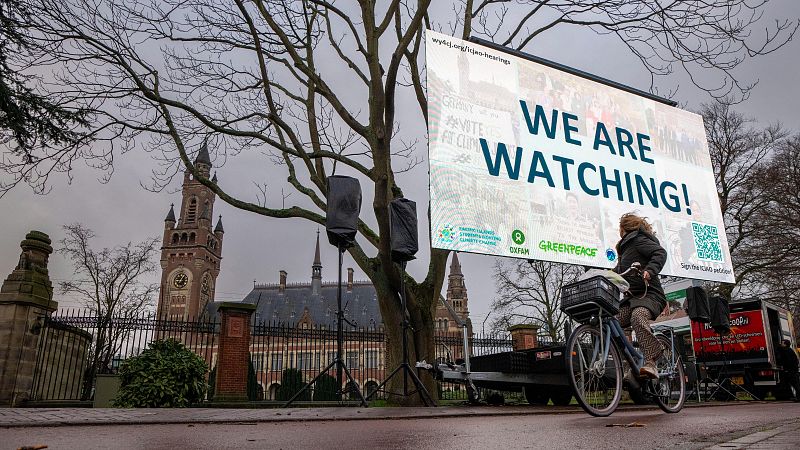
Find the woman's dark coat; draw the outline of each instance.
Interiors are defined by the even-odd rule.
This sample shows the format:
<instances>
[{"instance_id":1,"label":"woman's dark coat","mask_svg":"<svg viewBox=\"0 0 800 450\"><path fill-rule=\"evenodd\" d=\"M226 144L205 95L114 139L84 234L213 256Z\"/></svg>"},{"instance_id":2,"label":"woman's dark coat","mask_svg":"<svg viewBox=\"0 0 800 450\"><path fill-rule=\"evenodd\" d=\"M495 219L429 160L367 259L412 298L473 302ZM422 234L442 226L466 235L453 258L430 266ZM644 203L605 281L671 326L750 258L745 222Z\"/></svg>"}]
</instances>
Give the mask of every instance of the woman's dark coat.
<instances>
[{"instance_id":1,"label":"woman's dark coat","mask_svg":"<svg viewBox=\"0 0 800 450\"><path fill-rule=\"evenodd\" d=\"M663 311L667 304L665 295L659 279L659 274L665 264L667 256L666 250L660 246L658 239L642 228L628 233L618 242L616 249L619 256L618 263L613 271L621 273L628 269L633 263L639 262L644 270L648 271L651 277L647 288L641 275L632 273L623 277L630 283L630 301L632 308L645 307L650 311L653 320Z\"/></svg>"}]
</instances>

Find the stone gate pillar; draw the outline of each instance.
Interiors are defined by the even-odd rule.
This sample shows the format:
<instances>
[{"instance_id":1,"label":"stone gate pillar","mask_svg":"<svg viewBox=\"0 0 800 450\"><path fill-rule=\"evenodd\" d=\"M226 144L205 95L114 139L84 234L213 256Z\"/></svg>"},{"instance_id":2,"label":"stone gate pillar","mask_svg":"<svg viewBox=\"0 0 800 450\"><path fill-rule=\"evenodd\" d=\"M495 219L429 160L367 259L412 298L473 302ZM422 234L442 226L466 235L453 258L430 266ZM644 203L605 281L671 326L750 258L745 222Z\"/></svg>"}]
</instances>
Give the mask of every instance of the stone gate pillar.
<instances>
[{"instance_id":1,"label":"stone gate pillar","mask_svg":"<svg viewBox=\"0 0 800 450\"><path fill-rule=\"evenodd\" d=\"M0 289L0 406L12 406L30 398L36 361L38 342L44 319L57 309L57 303L52 300L52 287L47 268L49 255L53 252L48 234L32 230L21 243L22 251L17 266L6 279Z\"/></svg>"},{"instance_id":2,"label":"stone gate pillar","mask_svg":"<svg viewBox=\"0 0 800 450\"><path fill-rule=\"evenodd\" d=\"M218 306L218 311L221 317L221 325L218 350L217 368L213 401L247 401L247 382L249 362L250 328L250 317L256 309L256 305L236 302L224 302Z\"/></svg>"}]
</instances>

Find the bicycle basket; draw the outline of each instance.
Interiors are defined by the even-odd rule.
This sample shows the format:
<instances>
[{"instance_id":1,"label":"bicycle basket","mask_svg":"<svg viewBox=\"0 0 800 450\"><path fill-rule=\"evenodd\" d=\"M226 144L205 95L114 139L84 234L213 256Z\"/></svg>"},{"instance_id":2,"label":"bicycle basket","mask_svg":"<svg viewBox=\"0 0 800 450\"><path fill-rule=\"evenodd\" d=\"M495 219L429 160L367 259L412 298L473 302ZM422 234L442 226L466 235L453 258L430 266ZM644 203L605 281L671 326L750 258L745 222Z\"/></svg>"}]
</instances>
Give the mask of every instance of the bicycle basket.
<instances>
[{"instance_id":1,"label":"bicycle basket","mask_svg":"<svg viewBox=\"0 0 800 450\"><path fill-rule=\"evenodd\" d=\"M620 296L619 289L613 283L603 276L598 275L587 279L571 283L562 287L561 292L561 304L560 309L576 321L582 323L588 322L590 318L597 315L599 309L610 315L614 315L619 312L620 304Z\"/></svg>"}]
</instances>

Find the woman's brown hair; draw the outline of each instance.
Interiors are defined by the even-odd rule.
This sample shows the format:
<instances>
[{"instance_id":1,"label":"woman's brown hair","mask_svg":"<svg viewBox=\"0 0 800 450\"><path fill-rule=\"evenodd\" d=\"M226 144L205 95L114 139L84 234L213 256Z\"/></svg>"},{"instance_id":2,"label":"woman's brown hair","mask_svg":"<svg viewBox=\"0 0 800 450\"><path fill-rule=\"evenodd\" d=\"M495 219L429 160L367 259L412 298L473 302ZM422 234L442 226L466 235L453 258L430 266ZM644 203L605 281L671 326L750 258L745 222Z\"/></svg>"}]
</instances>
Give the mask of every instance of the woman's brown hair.
<instances>
[{"instance_id":1,"label":"woman's brown hair","mask_svg":"<svg viewBox=\"0 0 800 450\"><path fill-rule=\"evenodd\" d=\"M651 224L648 222L646 217L642 217L631 213L627 213L622 215L620 219L620 226L626 233L630 232L635 231L641 228L648 233L654 235L655 233Z\"/></svg>"}]
</instances>

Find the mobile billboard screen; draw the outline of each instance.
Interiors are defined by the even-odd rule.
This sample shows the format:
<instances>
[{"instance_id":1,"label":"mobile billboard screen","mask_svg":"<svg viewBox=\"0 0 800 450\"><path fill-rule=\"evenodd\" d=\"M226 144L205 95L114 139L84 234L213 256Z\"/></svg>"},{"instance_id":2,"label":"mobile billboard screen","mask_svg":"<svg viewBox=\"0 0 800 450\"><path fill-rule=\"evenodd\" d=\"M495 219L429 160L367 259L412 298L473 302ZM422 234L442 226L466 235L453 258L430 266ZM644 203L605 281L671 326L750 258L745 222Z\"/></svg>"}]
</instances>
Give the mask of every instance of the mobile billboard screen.
<instances>
[{"instance_id":1,"label":"mobile billboard screen","mask_svg":"<svg viewBox=\"0 0 800 450\"><path fill-rule=\"evenodd\" d=\"M615 267L617 256L615 246L619 239L619 217L630 211L648 217L669 257L661 274L731 283L734 278L702 117L647 97L475 43L428 31L426 41L430 183L431 243L434 248L601 267Z\"/></svg>"},{"instance_id":2,"label":"mobile billboard screen","mask_svg":"<svg viewBox=\"0 0 800 450\"><path fill-rule=\"evenodd\" d=\"M734 360L762 361L768 359L767 339L761 310L730 313L730 332L720 337L709 324L692 321L692 329L693 349L698 361L707 362Z\"/></svg>"}]
</instances>

